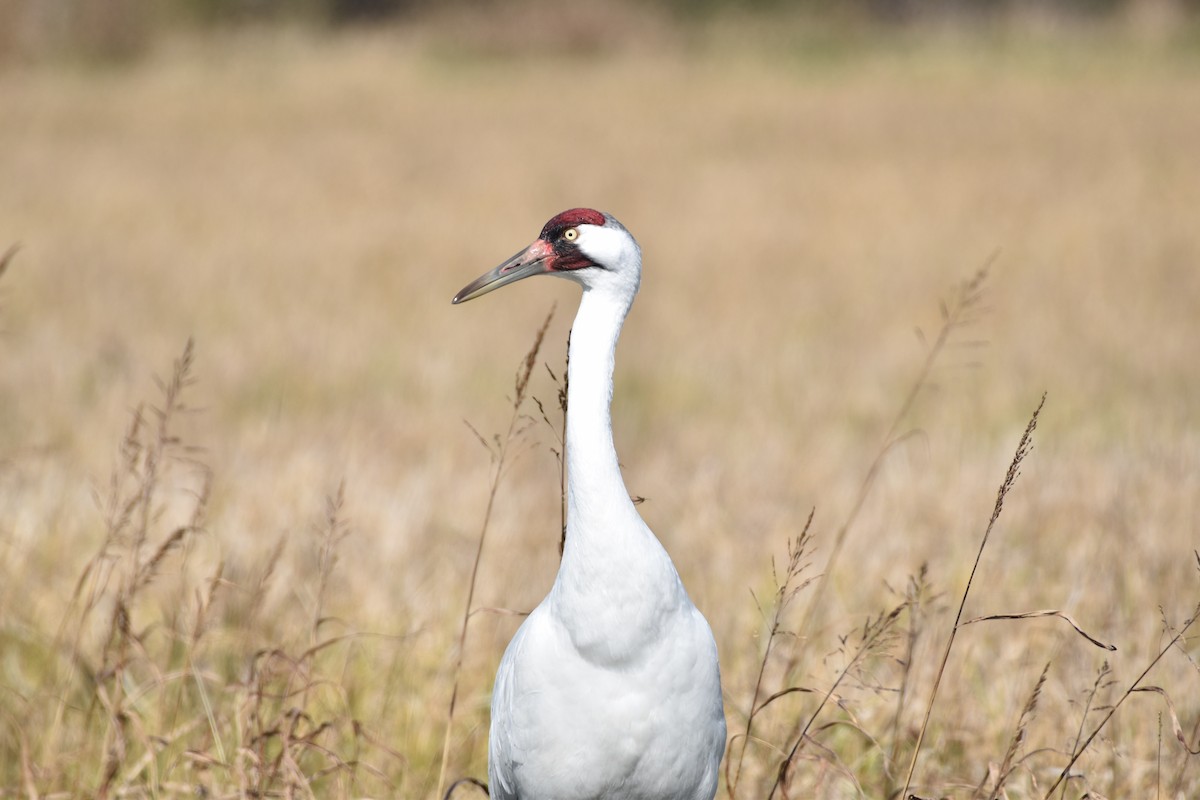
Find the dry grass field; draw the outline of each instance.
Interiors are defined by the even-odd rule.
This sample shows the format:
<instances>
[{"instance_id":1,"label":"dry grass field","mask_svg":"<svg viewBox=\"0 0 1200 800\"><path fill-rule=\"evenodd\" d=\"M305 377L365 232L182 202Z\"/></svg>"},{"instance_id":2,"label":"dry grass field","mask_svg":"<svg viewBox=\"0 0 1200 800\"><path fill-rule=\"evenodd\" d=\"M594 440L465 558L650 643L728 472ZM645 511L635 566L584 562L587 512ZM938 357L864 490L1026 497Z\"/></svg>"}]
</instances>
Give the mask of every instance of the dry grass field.
<instances>
[{"instance_id":1,"label":"dry grass field","mask_svg":"<svg viewBox=\"0 0 1200 800\"><path fill-rule=\"evenodd\" d=\"M485 778L490 677L519 618L490 610L472 615L459 675L454 657L491 480L491 459L464 420L486 437L508 430L514 375L551 305L557 306L530 389L557 424L555 382L578 290L563 281L530 281L459 308L448 301L463 284L528 242L552 213L579 204L613 211L643 244L645 281L618 350L614 422L627 482L718 636L732 746L719 797L767 798L782 760L798 742L782 787L787 797L894 797L902 790L946 645L1002 481L1032 412L1047 392L1032 444L981 556L962 618L1058 609L1113 652L1090 643L1059 616L960 626L941 677L909 791L921 797L1044 797L1078 752L1055 797L1200 797L1200 684L1200 629L1182 630L1200 602L1200 65L1194 55L1102 41L976 49L966 41L809 54L793 48L636 46L626 52L505 57L389 35L253 34L166 42L134 64L10 66L0 73L0 251L16 243L0 287L0 797L434 797L452 683L460 680L446 774ZM473 604L480 609L530 610L554 580L560 513L556 433L528 401L491 516ZM904 404L966 282L988 263L979 297L949 330L911 404ZM792 577L787 554L812 510L811 535Z\"/></svg>"}]
</instances>

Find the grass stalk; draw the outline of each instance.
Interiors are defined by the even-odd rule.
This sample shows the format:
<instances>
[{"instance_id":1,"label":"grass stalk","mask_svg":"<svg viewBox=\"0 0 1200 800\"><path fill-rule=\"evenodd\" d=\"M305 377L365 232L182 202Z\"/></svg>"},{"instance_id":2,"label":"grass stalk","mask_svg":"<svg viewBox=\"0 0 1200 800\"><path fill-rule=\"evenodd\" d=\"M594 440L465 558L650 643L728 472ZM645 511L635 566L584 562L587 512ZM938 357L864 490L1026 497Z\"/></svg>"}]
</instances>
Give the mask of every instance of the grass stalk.
<instances>
[{"instance_id":1,"label":"grass stalk","mask_svg":"<svg viewBox=\"0 0 1200 800\"><path fill-rule=\"evenodd\" d=\"M805 558L811 538L810 530L815 510L810 513L800 534L793 540L788 542L788 560L783 581L779 581L772 562L772 569L776 584L773 612L762 657L759 664L755 684L746 718L745 730L741 734L741 747L731 775L732 748L737 737L733 737L729 744L729 754L726 759L726 785L731 798L735 798L747 748L752 739L753 725L755 717L761 709L758 704L766 671L775 641L782 631L783 619L787 608L796 595L811 583L811 578L793 587L793 582L801 576L811 564Z\"/></svg>"},{"instance_id":2,"label":"grass stalk","mask_svg":"<svg viewBox=\"0 0 1200 800\"><path fill-rule=\"evenodd\" d=\"M929 565L922 563L916 575L910 576L906 592L906 604L908 615L908 627L905 633L904 653L902 657L901 682L897 693L896 706L892 717L891 732L891 742L887 756L887 763L892 765L896 761L901 741L901 727L910 693L917 642L922 632L924 606L929 589L927 579ZM886 778L890 785L891 780L890 771Z\"/></svg>"},{"instance_id":3,"label":"grass stalk","mask_svg":"<svg viewBox=\"0 0 1200 800\"><path fill-rule=\"evenodd\" d=\"M787 568L784 572L784 579L780 582L772 559L772 575L775 579L775 602L767 633L767 642L758 665L758 673L750 699L750 707L746 714L746 730L731 739L725 762L725 783L731 798L736 798L738 782L742 776L742 766L745 761L746 748L754 736L754 721L761 709L758 700L762 695L762 683L776 638L780 636L784 622L784 614L794 598L816 578L811 578L796 585L792 585L812 564L804 558L812 538L810 531L815 510L810 512L798 537L787 542ZM742 745L735 765L732 756L734 742L742 738ZM762 613L761 603L758 609Z\"/></svg>"},{"instance_id":4,"label":"grass stalk","mask_svg":"<svg viewBox=\"0 0 1200 800\"><path fill-rule=\"evenodd\" d=\"M1021 713L1013 736L998 770L995 783L988 796L988 800L999 800L1005 784L1015 766L1015 759L1026 739L1028 727L1032 720L1037 708L1038 702L1050 668L1050 662L1047 662L1040 674L1038 679Z\"/></svg>"},{"instance_id":5,"label":"grass stalk","mask_svg":"<svg viewBox=\"0 0 1200 800\"><path fill-rule=\"evenodd\" d=\"M555 445L550 449L556 459L559 477L560 499L560 523L561 529L559 545L560 558L564 552L567 529L567 517L565 443L565 434L567 426L569 378L570 335L568 334L566 345L566 351L561 380L546 363L546 371L557 389L556 398L561 417L561 427L557 426L550 420L543 403L535 395L532 399L537 406L542 419L555 438Z\"/></svg>"},{"instance_id":6,"label":"grass stalk","mask_svg":"<svg viewBox=\"0 0 1200 800\"><path fill-rule=\"evenodd\" d=\"M977 570L993 529L1001 513L1005 499L1020 473L1020 465L1032 448L1032 435L1036 427L1038 418L1047 398L1043 394L1026 427L1004 479L998 491L992 514L983 536L966 585L964 589L954 623L943 651L932 689L911 758L901 796L907 798L934 704L957 633L961 626L963 614Z\"/></svg>"},{"instance_id":7,"label":"grass stalk","mask_svg":"<svg viewBox=\"0 0 1200 800\"><path fill-rule=\"evenodd\" d=\"M70 688L82 668L91 685L88 719L98 710L104 715L105 760L93 791L100 797L113 793L128 748L127 733L132 718L126 705L127 691L135 685L128 673L135 661L156 673L159 684L163 680L134 623L139 598L160 573L168 557L202 529L209 484L209 470L190 456L191 450L174 433L175 418L189 410L182 397L194 381L195 343L189 338L167 381L155 380L162 395L162 407L137 406L121 442L116 466L110 476L108 501L101 504L105 517L105 534L99 548L80 573L55 640L70 655L66 670L56 683L57 708L42 744L43 758L49 760L51 752L59 752ZM149 546L164 511L158 497L169 468L180 461L198 468L202 482L189 523L173 528L150 550ZM92 664L85 653L84 638L91 615L107 601L111 608L97 663ZM69 646L64 643L64 632L73 625Z\"/></svg>"},{"instance_id":8,"label":"grass stalk","mask_svg":"<svg viewBox=\"0 0 1200 800\"><path fill-rule=\"evenodd\" d=\"M437 788L435 797L442 798L447 774L454 717L457 703L469 621L471 617L479 568L496 498L513 442L519 437L530 377L554 312L552 308L537 332L531 347L517 371L511 405L511 413L505 436L494 436L494 446L475 433L492 455L492 473L483 517L476 543L475 554L467 587L467 594L452 671L452 690L446 714Z\"/></svg>"},{"instance_id":9,"label":"grass stalk","mask_svg":"<svg viewBox=\"0 0 1200 800\"><path fill-rule=\"evenodd\" d=\"M3 277L9 268L10 264L21 247L17 244L13 244L8 247L0 257L0 277Z\"/></svg>"},{"instance_id":10,"label":"grass stalk","mask_svg":"<svg viewBox=\"0 0 1200 800\"><path fill-rule=\"evenodd\" d=\"M1070 759L1044 796L1045 800L1050 800L1056 789L1067 780L1070 770L1094 740L1110 721L1124 702L1133 694L1139 691L1140 684L1168 652L1182 639L1200 614L1200 604L1196 605L1190 617L1186 620L1180 629L1149 663L1137 678L1115 703L1108 708L1107 712L1088 737L1074 751Z\"/></svg>"},{"instance_id":11,"label":"grass stalk","mask_svg":"<svg viewBox=\"0 0 1200 800\"><path fill-rule=\"evenodd\" d=\"M855 669L865 656L874 651L889 633L907 605L901 604L885 614L883 613L869 621L864 627L861 639L850 660L838 675L797 735L794 743L778 767L774 782L768 794L768 800L772 800L780 789L787 785L788 774L797 755L808 738L811 728L842 683ZM791 690L784 690L773 695L770 701L782 696Z\"/></svg>"}]
</instances>

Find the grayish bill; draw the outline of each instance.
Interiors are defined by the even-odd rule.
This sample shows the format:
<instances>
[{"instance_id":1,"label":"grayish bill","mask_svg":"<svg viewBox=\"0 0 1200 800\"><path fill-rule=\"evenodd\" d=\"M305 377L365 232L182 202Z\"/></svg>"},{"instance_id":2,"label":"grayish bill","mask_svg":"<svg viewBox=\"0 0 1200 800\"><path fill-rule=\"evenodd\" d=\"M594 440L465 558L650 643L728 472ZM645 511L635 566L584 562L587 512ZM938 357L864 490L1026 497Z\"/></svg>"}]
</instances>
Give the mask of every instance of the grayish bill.
<instances>
[{"instance_id":1,"label":"grayish bill","mask_svg":"<svg viewBox=\"0 0 1200 800\"><path fill-rule=\"evenodd\" d=\"M537 248L538 242L516 254L495 268L476 279L459 291L452 300L452 304L458 304L475 298L509 284L533 275L544 274L550 271L547 261L550 252L545 248Z\"/></svg>"}]
</instances>

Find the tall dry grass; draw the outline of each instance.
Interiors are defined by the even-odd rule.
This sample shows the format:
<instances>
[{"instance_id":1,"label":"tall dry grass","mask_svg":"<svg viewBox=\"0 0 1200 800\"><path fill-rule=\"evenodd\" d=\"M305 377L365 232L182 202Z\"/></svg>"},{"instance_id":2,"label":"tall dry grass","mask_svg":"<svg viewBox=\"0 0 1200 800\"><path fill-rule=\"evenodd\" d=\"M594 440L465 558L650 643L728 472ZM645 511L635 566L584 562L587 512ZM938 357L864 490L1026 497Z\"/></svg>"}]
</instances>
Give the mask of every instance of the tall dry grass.
<instances>
[{"instance_id":1,"label":"tall dry grass","mask_svg":"<svg viewBox=\"0 0 1200 800\"><path fill-rule=\"evenodd\" d=\"M448 305L455 288L529 238L550 213L580 202L612 210L638 235L647 256L644 286L620 347L614 417L627 480L719 639L731 739L723 795L888 798L908 789L919 797L1193 797L1200 787L1196 652L1198 457L1200 245L1192 216L1200 203L1200 81L1187 54L1081 44L976 50L957 42L811 55L776 41L769 58L745 48L498 61L393 37L261 35L165 45L149 62L90 73L68 64L0 73L0 241L22 244L0 277L0 743L0 788L6 796L435 796L440 781L485 774L488 691L495 664L518 618L463 609L529 610L554 576L561 517L556 435L538 418L554 407L570 314L556 316L523 393L541 401L499 482L464 418L489 441L514 415L508 380L552 298L571 305L571 287L533 282L461 309ZM959 281L997 249L980 312L938 344ZM1037 442L999 508L995 490L1040 392Z\"/></svg>"}]
</instances>

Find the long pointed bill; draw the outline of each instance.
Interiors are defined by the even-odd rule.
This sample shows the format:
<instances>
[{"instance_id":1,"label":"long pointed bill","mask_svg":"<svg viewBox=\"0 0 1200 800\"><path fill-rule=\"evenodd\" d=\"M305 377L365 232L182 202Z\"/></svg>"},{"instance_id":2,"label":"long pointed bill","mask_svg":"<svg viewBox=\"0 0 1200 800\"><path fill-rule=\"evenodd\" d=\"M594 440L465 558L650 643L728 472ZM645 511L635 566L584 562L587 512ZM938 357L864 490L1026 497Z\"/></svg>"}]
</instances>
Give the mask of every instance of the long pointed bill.
<instances>
[{"instance_id":1,"label":"long pointed bill","mask_svg":"<svg viewBox=\"0 0 1200 800\"><path fill-rule=\"evenodd\" d=\"M539 239L524 250L516 254L492 270L476 279L466 286L453 298L452 303L457 304L473 299L503 286L533 275L545 274L552 271L552 257L556 254L549 243Z\"/></svg>"}]
</instances>

